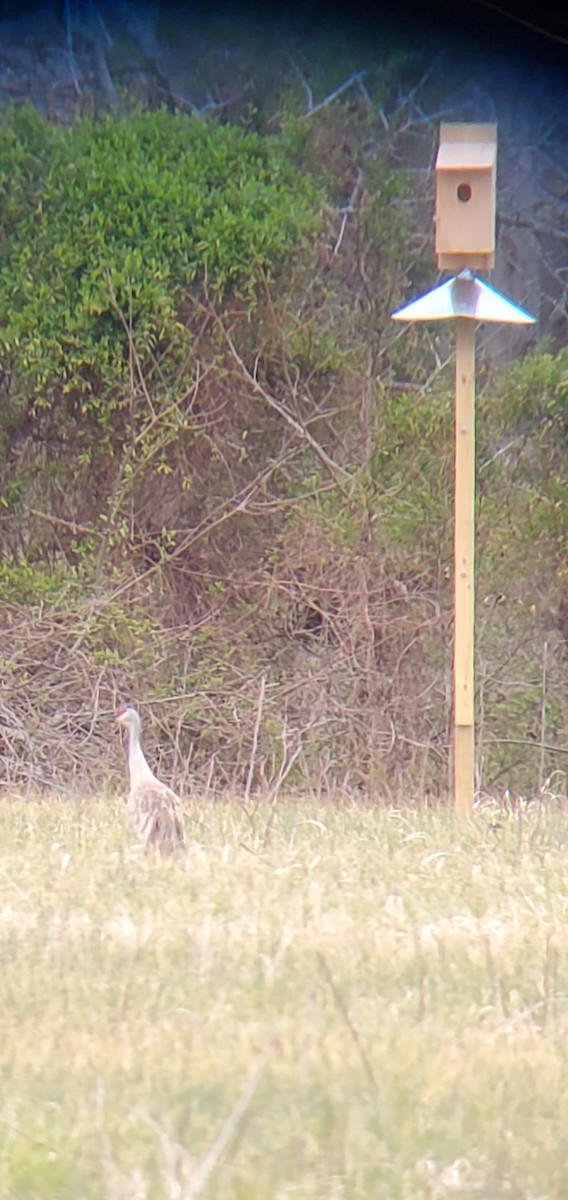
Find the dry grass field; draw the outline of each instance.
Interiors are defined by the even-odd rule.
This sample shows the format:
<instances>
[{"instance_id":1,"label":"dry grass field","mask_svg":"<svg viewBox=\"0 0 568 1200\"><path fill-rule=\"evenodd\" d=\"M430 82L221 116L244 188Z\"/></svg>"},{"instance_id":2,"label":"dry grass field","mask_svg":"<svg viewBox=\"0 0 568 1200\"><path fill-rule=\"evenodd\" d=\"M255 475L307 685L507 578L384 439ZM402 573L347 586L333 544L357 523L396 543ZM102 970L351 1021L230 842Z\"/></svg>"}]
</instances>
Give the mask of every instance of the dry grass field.
<instances>
[{"instance_id":1,"label":"dry grass field","mask_svg":"<svg viewBox=\"0 0 568 1200\"><path fill-rule=\"evenodd\" d=\"M187 806L189 852L169 861L146 856L129 843L120 802L111 798L37 802L6 796L0 808L0 1195L8 1200L269 1200L442 1200L446 1197L566 1200L568 1183L568 817L559 806L500 816L478 813L474 827L457 827L449 813L316 807L304 799L247 816L241 805Z\"/></svg>"}]
</instances>

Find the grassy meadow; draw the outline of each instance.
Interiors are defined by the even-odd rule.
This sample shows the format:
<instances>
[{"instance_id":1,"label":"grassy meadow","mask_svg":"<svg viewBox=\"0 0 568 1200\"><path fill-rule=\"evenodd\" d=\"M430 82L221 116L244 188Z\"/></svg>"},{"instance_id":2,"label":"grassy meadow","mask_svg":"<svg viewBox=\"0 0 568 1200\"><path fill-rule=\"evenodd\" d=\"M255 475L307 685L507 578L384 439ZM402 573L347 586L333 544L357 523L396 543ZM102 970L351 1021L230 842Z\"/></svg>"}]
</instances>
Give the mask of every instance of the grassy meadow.
<instances>
[{"instance_id":1,"label":"grassy meadow","mask_svg":"<svg viewBox=\"0 0 568 1200\"><path fill-rule=\"evenodd\" d=\"M0 808L0 1195L11 1200L291 1200L409 1200L466 1197L566 1200L568 1186L568 814L535 806L520 814L479 813L473 826L458 827L448 812L323 807L302 799L248 815L240 804L187 805L189 844L185 858L166 860L147 856L129 843L120 802L111 798L35 801L6 796Z\"/></svg>"}]
</instances>

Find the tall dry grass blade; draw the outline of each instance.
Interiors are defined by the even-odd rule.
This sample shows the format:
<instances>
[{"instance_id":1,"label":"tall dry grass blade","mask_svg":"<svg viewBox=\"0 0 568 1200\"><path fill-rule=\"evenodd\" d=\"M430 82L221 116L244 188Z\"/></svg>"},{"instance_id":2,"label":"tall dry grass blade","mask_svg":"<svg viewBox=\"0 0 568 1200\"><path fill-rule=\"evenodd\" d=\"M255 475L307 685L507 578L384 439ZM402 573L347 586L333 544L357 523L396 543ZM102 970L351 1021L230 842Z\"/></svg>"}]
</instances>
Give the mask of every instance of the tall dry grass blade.
<instances>
[{"instance_id":1,"label":"tall dry grass blade","mask_svg":"<svg viewBox=\"0 0 568 1200\"><path fill-rule=\"evenodd\" d=\"M359 1034L352 1021L342 996L336 985L327 961L322 953L318 951L317 958L321 971L329 986L336 1005L349 1031L360 1057L365 1072L374 1089L378 1091L378 1084L371 1064Z\"/></svg>"},{"instance_id":2,"label":"tall dry grass blade","mask_svg":"<svg viewBox=\"0 0 568 1200\"><path fill-rule=\"evenodd\" d=\"M211 1146L194 1175L184 1200L193 1200L201 1194L222 1155L244 1119L254 1098L259 1083L268 1063L271 1051L277 1039L274 1032L267 1040L252 1069L241 1093Z\"/></svg>"}]
</instances>

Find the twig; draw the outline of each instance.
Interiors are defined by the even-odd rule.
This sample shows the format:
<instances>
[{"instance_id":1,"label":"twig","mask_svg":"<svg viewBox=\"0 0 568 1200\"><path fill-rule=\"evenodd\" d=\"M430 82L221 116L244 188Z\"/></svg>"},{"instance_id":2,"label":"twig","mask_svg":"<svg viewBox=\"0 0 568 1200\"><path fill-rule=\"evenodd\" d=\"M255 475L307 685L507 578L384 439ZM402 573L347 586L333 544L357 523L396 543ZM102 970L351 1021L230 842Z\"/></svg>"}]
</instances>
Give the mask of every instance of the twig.
<instances>
[{"instance_id":1,"label":"twig","mask_svg":"<svg viewBox=\"0 0 568 1200\"><path fill-rule=\"evenodd\" d=\"M110 108L116 112L119 107L119 98L110 73L104 49L95 27L95 23L99 26L104 38L108 41L108 35L104 23L101 19L96 5L93 0L88 0L87 9L90 18L89 23L89 38L92 48L95 67L102 92L105 96Z\"/></svg>"},{"instance_id":2,"label":"twig","mask_svg":"<svg viewBox=\"0 0 568 1200\"><path fill-rule=\"evenodd\" d=\"M306 92L308 104L308 116L313 110L313 93L303 74L290 54L286 55L293 69L301 81Z\"/></svg>"},{"instance_id":3,"label":"twig","mask_svg":"<svg viewBox=\"0 0 568 1200\"><path fill-rule=\"evenodd\" d=\"M283 417L300 438L308 443L321 461L332 474L337 483L339 475L346 480L352 479L350 473L333 461L317 440L313 436L305 425L287 409L286 405L276 400L262 385L258 379L258 371L259 355L255 361L254 371L250 371L235 346L231 336L217 315L213 311L214 320L225 338L230 351L241 372L254 389L276 413Z\"/></svg>"},{"instance_id":4,"label":"twig","mask_svg":"<svg viewBox=\"0 0 568 1200\"><path fill-rule=\"evenodd\" d=\"M547 28L545 24L541 24L527 19L511 10L489 0L475 0L478 4L496 13L500 16L522 26L527 29L532 33L537 34L564 45L568 45L568 37Z\"/></svg>"},{"instance_id":5,"label":"twig","mask_svg":"<svg viewBox=\"0 0 568 1200\"><path fill-rule=\"evenodd\" d=\"M300 742L289 757L281 763L277 778L274 784L270 788L267 798L269 803L275 800L283 784L290 773L302 750L302 743Z\"/></svg>"},{"instance_id":6,"label":"twig","mask_svg":"<svg viewBox=\"0 0 568 1200\"><path fill-rule=\"evenodd\" d=\"M533 749L541 749L547 752L562 755L568 755L568 747L562 747L547 743L541 742L537 740L491 737L488 742L493 745L515 745Z\"/></svg>"},{"instance_id":7,"label":"twig","mask_svg":"<svg viewBox=\"0 0 568 1200\"><path fill-rule=\"evenodd\" d=\"M69 66L72 80L77 95L81 95L82 91L77 74L73 42L73 34L71 8L71 0L64 0L64 15Z\"/></svg>"},{"instance_id":8,"label":"twig","mask_svg":"<svg viewBox=\"0 0 568 1200\"><path fill-rule=\"evenodd\" d=\"M74 520L69 520L28 507L27 511L30 516L36 517L53 525L72 530L72 534L84 534L88 536L101 536L99 532L93 527L85 526L80 524Z\"/></svg>"},{"instance_id":9,"label":"twig","mask_svg":"<svg viewBox=\"0 0 568 1200\"><path fill-rule=\"evenodd\" d=\"M304 114L304 119L309 118L331 103L337 98L346 90L354 84L362 80L369 72L364 70L353 74L320 102L314 106L310 108L308 112Z\"/></svg>"},{"instance_id":10,"label":"twig","mask_svg":"<svg viewBox=\"0 0 568 1200\"><path fill-rule=\"evenodd\" d=\"M546 711L547 689L547 663L548 641L545 639L543 647L541 696L540 730L541 738L539 772L539 788L543 788L545 774L546 734Z\"/></svg>"},{"instance_id":11,"label":"twig","mask_svg":"<svg viewBox=\"0 0 568 1200\"><path fill-rule=\"evenodd\" d=\"M247 779L244 796L244 804L248 804L250 797L255 766L257 748L264 701L266 680L264 674L261 678L260 687L251 752Z\"/></svg>"},{"instance_id":12,"label":"twig","mask_svg":"<svg viewBox=\"0 0 568 1200\"><path fill-rule=\"evenodd\" d=\"M359 169L356 182L348 203L342 212L342 221L341 228L331 255L332 262L336 258L342 243L349 215L356 211L356 206L363 180L363 172Z\"/></svg>"}]
</instances>

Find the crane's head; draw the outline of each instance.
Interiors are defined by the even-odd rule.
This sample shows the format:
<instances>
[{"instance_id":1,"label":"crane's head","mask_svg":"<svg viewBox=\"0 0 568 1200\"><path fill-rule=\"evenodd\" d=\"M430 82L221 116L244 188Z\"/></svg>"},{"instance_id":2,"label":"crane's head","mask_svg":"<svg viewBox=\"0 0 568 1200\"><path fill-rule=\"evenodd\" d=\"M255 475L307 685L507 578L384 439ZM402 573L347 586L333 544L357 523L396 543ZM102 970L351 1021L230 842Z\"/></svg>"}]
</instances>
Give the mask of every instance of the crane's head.
<instances>
[{"instance_id":1,"label":"crane's head","mask_svg":"<svg viewBox=\"0 0 568 1200\"><path fill-rule=\"evenodd\" d=\"M140 719L136 710L129 706L124 705L119 708L115 715L116 721L125 729L130 732L140 733Z\"/></svg>"}]
</instances>

